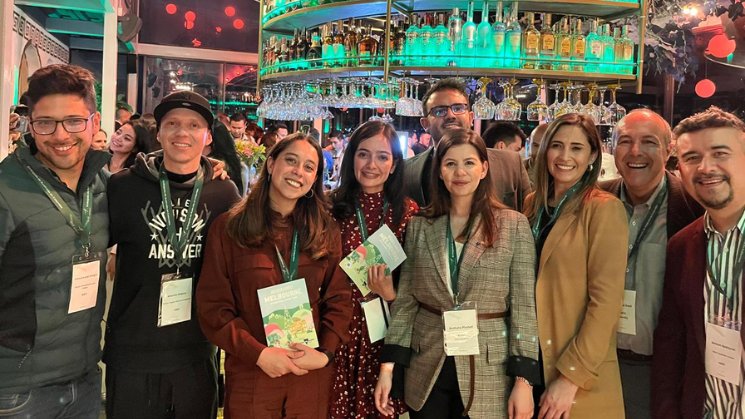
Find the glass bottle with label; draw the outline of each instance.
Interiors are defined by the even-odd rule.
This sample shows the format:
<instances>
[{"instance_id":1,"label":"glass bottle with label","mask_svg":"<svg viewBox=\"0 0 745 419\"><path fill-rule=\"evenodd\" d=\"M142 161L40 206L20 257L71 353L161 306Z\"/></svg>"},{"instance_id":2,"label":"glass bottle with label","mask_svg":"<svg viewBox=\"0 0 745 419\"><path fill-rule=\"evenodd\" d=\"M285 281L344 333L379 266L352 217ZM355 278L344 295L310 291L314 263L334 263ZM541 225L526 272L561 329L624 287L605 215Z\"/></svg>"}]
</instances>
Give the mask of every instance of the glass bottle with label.
<instances>
[{"instance_id":1,"label":"glass bottle with label","mask_svg":"<svg viewBox=\"0 0 745 419\"><path fill-rule=\"evenodd\" d=\"M362 39L359 41L358 46L359 57L360 66L372 66L376 65L378 50L378 42L372 34L372 26L367 26L367 33L363 34Z\"/></svg>"},{"instance_id":2,"label":"glass bottle with label","mask_svg":"<svg viewBox=\"0 0 745 419\"><path fill-rule=\"evenodd\" d=\"M431 53L434 43L433 37L434 33L434 29L431 24L431 15L425 13L422 25L419 31L419 36L421 56L419 62L420 65L431 65L433 57Z\"/></svg>"},{"instance_id":3,"label":"glass bottle with label","mask_svg":"<svg viewBox=\"0 0 745 419\"><path fill-rule=\"evenodd\" d=\"M570 60L571 62L572 44L572 37L569 28L569 22L567 17L563 17L560 22L558 37L557 60L558 59L557 63L553 68L563 71L569 71L571 67Z\"/></svg>"},{"instance_id":4,"label":"glass bottle with label","mask_svg":"<svg viewBox=\"0 0 745 419\"><path fill-rule=\"evenodd\" d=\"M346 57L346 66L353 66L357 65L357 59L358 53L357 49L358 39L356 30L353 19L350 20L348 27L344 35L344 49Z\"/></svg>"},{"instance_id":5,"label":"glass bottle with label","mask_svg":"<svg viewBox=\"0 0 745 419\"><path fill-rule=\"evenodd\" d=\"M432 65L439 66L447 66L447 61L446 57L448 57L450 49L450 41L448 37L448 30L444 23L445 21L445 14L438 14L438 24L434 31L435 48L434 46L435 61Z\"/></svg>"},{"instance_id":6,"label":"glass bottle with label","mask_svg":"<svg viewBox=\"0 0 745 419\"><path fill-rule=\"evenodd\" d=\"M553 60L555 59L556 51L556 39L555 34L551 26L552 15L549 13L543 13L542 20L542 28L540 34L540 54L541 58L540 67L542 69L551 70L553 67Z\"/></svg>"},{"instance_id":7,"label":"glass bottle with label","mask_svg":"<svg viewBox=\"0 0 745 419\"><path fill-rule=\"evenodd\" d=\"M493 48L492 44L493 40L491 26L489 22L489 4L488 0L485 0L482 7L481 20L477 28L477 35L476 39L477 41L476 56L478 57L476 65L478 67L485 67L487 62L488 61L484 61L487 57L491 57L493 53Z\"/></svg>"},{"instance_id":8,"label":"glass bottle with label","mask_svg":"<svg viewBox=\"0 0 745 419\"><path fill-rule=\"evenodd\" d=\"M520 65L520 60L522 49L522 41L523 35L521 26L517 18L518 2L513 2L507 27L505 50L505 67L518 68Z\"/></svg>"},{"instance_id":9,"label":"glass bottle with label","mask_svg":"<svg viewBox=\"0 0 745 419\"><path fill-rule=\"evenodd\" d=\"M634 56L634 42L628 37L628 25L622 25L621 34L620 38L616 40L617 44L620 44L620 56L617 60L619 71L625 74L630 74L633 72Z\"/></svg>"},{"instance_id":10,"label":"glass bottle with label","mask_svg":"<svg viewBox=\"0 0 745 419\"><path fill-rule=\"evenodd\" d=\"M528 21L528 25L523 35L523 56L526 60L523 64L523 68L528 69L536 69L538 66L538 59L540 56L540 32L535 27L535 14L531 12L527 12Z\"/></svg>"},{"instance_id":11,"label":"glass bottle with label","mask_svg":"<svg viewBox=\"0 0 745 419\"><path fill-rule=\"evenodd\" d=\"M572 70L577 71L584 71L584 60L586 52L586 38L583 29L583 23L581 19L577 18L572 36L572 52L571 54L573 62L572 66Z\"/></svg>"},{"instance_id":12,"label":"glass bottle with label","mask_svg":"<svg viewBox=\"0 0 745 419\"><path fill-rule=\"evenodd\" d=\"M469 1L468 3L467 18L466 22L462 28L462 40L461 55L462 57L460 65L464 67L473 67L474 62L473 57L475 56L476 44L476 35L477 27L473 20L473 2Z\"/></svg>"},{"instance_id":13,"label":"glass bottle with label","mask_svg":"<svg viewBox=\"0 0 745 419\"><path fill-rule=\"evenodd\" d=\"M406 39L405 53L406 57L406 65L415 65L419 58L420 52L418 49L420 32L417 23L417 15L412 15L410 24L405 33Z\"/></svg>"},{"instance_id":14,"label":"glass bottle with label","mask_svg":"<svg viewBox=\"0 0 745 419\"><path fill-rule=\"evenodd\" d=\"M336 28L334 34L333 52L335 59L335 65L340 67L346 65L346 55L344 43L344 28L343 23L340 19L336 24Z\"/></svg>"},{"instance_id":15,"label":"glass bottle with label","mask_svg":"<svg viewBox=\"0 0 745 419\"><path fill-rule=\"evenodd\" d=\"M322 27L323 44L322 45L323 67L331 67L335 64L334 57L335 59L333 48L334 39L333 34L331 28L331 24L327 24Z\"/></svg>"},{"instance_id":16,"label":"glass bottle with label","mask_svg":"<svg viewBox=\"0 0 745 419\"><path fill-rule=\"evenodd\" d=\"M296 49L295 53L297 62L297 69L307 69L307 64L306 59L308 47L307 40L307 30L304 28L300 34L297 42Z\"/></svg>"},{"instance_id":17,"label":"glass bottle with label","mask_svg":"<svg viewBox=\"0 0 745 419\"><path fill-rule=\"evenodd\" d=\"M598 32L598 23L597 19L592 19L590 22L590 29L588 34L586 37L586 48L585 59L587 63L585 70L588 72L596 72L600 71L599 64L603 56L603 45L602 40Z\"/></svg>"},{"instance_id":18,"label":"glass bottle with label","mask_svg":"<svg viewBox=\"0 0 745 419\"><path fill-rule=\"evenodd\" d=\"M404 59L406 40L406 34L404 28L404 22L399 19L397 27L393 37L392 35L392 52L395 65L404 65Z\"/></svg>"},{"instance_id":19,"label":"glass bottle with label","mask_svg":"<svg viewBox=\"0 0 745 419\"><path fill-rule=\"evenodd\" d=\"M601 64L601 72L605 72L609 73L615 71L615 67L614 63L615 57L615 42L611 32L610 25L605 23L602 27L601 37L603 45L603 56Z\"/></svg>"},{"instance_id":20,"label":"glass bottle with label","mask_svg":"<svg viewBox=\"0 0 745 419\"><path fill-rule=\"evenodd\" d=\"M448 20L448 37L450 40L451 49L450 50L450 56L448 62L449 66L456 66L461 54L461 45L463 24L459 8L454 8Z\"/></svg>"},{"instance_id":21,"label":"glass bottle with label","mask_svg":"<svg viewBox=\"0 0 745 419\"><path fill-rule=\"evenodd\" d=\"M306 56L308 63L311 68L316 68L324 65L322 63L320 60L322 59L322 51L321 38L318 32L314 31L311 37L311 43Z\"/></svg>"},{"instance_id":22,"label":"glass bottle with label","mask_svg":"<svg viewBox=\"0 0 745 419\"><path fill-rule=\"evenodd\" d=\"M504 62L506 38L506 32L507 28L503 20L503 4L501 0L497 3L495 21L492 26L493 52L492 54L495 58L494 65L499 68L504 67Z\"/></svg>"}]
</instances>

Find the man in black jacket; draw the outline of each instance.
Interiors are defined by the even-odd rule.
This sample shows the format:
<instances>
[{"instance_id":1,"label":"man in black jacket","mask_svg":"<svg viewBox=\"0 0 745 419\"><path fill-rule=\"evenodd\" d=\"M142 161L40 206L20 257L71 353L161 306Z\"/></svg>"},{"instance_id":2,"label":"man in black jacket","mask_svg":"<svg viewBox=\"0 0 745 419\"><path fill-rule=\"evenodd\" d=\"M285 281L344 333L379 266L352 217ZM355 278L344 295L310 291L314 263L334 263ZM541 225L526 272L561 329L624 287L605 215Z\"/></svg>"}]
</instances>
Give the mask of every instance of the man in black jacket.
<instances>
[{"instance_id":1,"label":"man in black jacket","mask_svg":"<svg viewBox=\"0 0 745 419\"><path fill-rule=\"evenodd\" d=\"M203 335L198 324L193 297L199 277L204 246L211 222L239 199L235 184L224 180L214 180L210 163L201 156L205 146L211 142L210 127L213 121L208 101L197 93L182 91L167 96L153 111L158 125L158 139L164 152L139 156L131 169L112 176L109 186L109 203L111 242L118 244L116 278L107 326L104 360L107 365L107 416L114 419L136 417L213 418L216 410L217 390L214 348Z\"/></svg>"},{"instance_id":2,"label":"man in black jacket","mask_svg":"<svg viewBox=\"0 0 745 419\"><path fill-rule=\"evenodd\" d=\"M430 148L412 158L405 161L404 176L404 185L407 195L421 206L429 204L429 179L431 175L431 164L434 151L445 130L452 128L472 128L474 114L471 110L468 96L462 83L452 78L439 81L426 92L422 100L424 115L419 122L427 133L431 134L434 148ZM527 173L521 162L519 154L504 150L488 149L489 169L496 191L497 198L511 208L521 210L524 198L531 190Z\"/></svg>"},{"instance_id":3,"label":"man in black jacket","mask_svg":"<svg viewBox=\"0 0 745 419\"><path fill-rule=\"evenodd\" d=\"M669 153L672 134L669 125L661 116L647 109L638 109L631 112L619 122L614 132L615 152L615 164L622 178L602 183L600 187L619 197L626 207L629 218L629 253L626 277L624 306L619 326L617 341L619 364L623 388L626 417L636 419L650 418L650 378L653 349L653 336L662 302L665 265L666 246L669 238L703 214L703 210L685 191L679 178L665 171L665 163Z\"/></svg>"}]
</instances>

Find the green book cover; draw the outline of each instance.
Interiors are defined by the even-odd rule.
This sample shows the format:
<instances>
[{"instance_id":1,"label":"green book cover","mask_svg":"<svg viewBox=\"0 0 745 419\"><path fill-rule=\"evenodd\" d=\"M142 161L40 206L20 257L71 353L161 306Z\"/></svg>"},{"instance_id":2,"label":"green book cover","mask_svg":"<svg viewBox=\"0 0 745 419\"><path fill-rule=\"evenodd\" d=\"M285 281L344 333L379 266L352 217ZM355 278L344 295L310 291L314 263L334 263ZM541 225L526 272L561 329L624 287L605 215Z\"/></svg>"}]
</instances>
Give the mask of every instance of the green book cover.
<instances>
[{"instance_id":1,"label":"green book cover","mask_svg":"<svg viewBox=\"0 0 745 419\"><path fill-rule=\"evenodd\" d=\"M271 347L289 348L292 343L301 343L315 349L319 345L308 295L305 279L298 279L258 290L258 296L267 344Z\"/></svg>"}]
</instances>

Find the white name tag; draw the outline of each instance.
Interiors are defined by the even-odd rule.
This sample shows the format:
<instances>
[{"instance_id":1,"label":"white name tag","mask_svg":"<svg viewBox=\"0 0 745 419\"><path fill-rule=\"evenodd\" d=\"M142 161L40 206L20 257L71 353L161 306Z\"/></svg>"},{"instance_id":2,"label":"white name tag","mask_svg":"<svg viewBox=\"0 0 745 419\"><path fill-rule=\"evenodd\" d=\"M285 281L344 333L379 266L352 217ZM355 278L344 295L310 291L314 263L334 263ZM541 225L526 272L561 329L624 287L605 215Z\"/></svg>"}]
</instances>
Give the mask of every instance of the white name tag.
<instances>
[{"instance_id":1,"label":"white name tag","mask_svg":"<svg viewBox=\"0 0 745 419\"><path fill-rule=\"evenodd\" d=\"M636 334L635 308L636 300L636 290L624 290L624 300L617 332L635 336Z\"/></svg>"},{"instance_id":2,"label":"white name tag","mask_svg":"<svg viewBox=\"0 0 745 419\"><path fill-rule=\"evenodd\" d=\"M706 373L720 379L736 385L740 385L742 346L740 338L740 333L738 330L730 329L710 323L706 323L706 340L705 363Z\"/></svg>"},{"instance_id":3,"label":"white name tag","mask_svg":"<svg viewBox=\"0 0 745 419\"><path fill-rule=\"evenodd\" d=\"M361 302L361 306L363 310L367 327L369 340L372 343L379 341L385 338L389 322L390 316L387 304L382 298L378 297L370 300Z\"/></svg>"},{"instance_id":4,"label":"white name tag","mask_svg":"<svg viewBox=\"0 0 745 419\"><path fill-rule=\"evenodd\" d=\"M72 278L69 304L68 309L69 314L92 308L96 306L100 275L100 259L81 260L77 263L74 258L72 268Z\"/></svg>"},{"instance_id":5,"label":"white name tag","mask_svg":"<svg viewBox=\"0 0 745 419\"><path fill-rule=\"evenodd\" d=\"M192 278L179 278L173 279L176 274L167 274L162 277L158 319L157 326L160 327L171 325L191 320L192 302Z\"/></svg>"},{"instance_id":6,"label":"white name tag","mask_svg":"<svg viewBox=\"0 0 745 419\"><path fill-rule=\"evenodd\" d=\"M478 327L477 309L466 309L464 310L452 310L443 312L444 329L443 333L445 354L449 356L468 355L479 355Z\"/></svg>"}]
</instances>

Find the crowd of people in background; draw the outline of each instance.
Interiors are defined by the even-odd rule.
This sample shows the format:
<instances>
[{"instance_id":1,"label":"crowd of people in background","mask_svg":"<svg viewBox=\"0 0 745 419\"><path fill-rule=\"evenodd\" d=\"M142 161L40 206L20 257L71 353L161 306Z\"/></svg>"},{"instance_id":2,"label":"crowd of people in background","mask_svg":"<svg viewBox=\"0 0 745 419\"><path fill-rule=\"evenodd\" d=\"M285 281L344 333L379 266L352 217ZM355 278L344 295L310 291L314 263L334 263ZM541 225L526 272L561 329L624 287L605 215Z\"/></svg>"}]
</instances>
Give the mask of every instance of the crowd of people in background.
<instances>
[{"instance_id":1,"label":"crowd of people in background","mask_svg":"<svg viewBox=\"0 0 745 419\"><path fill-rule=\"evenodd\" d=\"M99 418L101 406L101 358L106 363L105 406L107 418L215 418L219 404L228 418L392 418L407 413L416 418L607 419L741 418L745 412L741 283L745 261L745 122L715 106L685 119L674 128L651 109L634 110L619 122L612 134L614 154L607 153L591 117L568 113L526 134L512 123L494 124L478 134L466 87L456 79L439 80L423 96L422 130L410 131L404 145L393 127L381 121L366 121L347 135L335 129L323 136L312 127L292 133L282 122L263 129L240 113L214 115L206 98L189 90L170 93L149 115L118 108L116 130L109 135L101 130L91 72L72 65L42 67L30 78L25 110L11 119L11 130L26 120L29 134L18 136L14 153L0 163L0 418ZM259 297L270 288L300 284L308 304L308 318L291 327L314 328L317 342L294 342L287 348L270 344ZM368 294L344 273L339 261L382 230L404 248L405 260L398 270L377 262L366 267ZM367 309L372 302L391 312L384 335L375 340ZM238 154L243 147L264 145L267 159L253 173ZM106 299L107 262L113 284L102 352L100 327ZM666 170L672 153L677 157L677 173ZM611 163L619 176L604 179Z\"/></svg>"}]
</instances>

